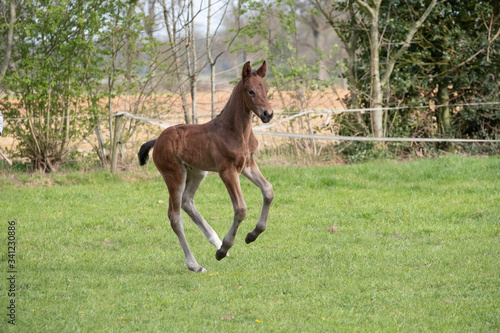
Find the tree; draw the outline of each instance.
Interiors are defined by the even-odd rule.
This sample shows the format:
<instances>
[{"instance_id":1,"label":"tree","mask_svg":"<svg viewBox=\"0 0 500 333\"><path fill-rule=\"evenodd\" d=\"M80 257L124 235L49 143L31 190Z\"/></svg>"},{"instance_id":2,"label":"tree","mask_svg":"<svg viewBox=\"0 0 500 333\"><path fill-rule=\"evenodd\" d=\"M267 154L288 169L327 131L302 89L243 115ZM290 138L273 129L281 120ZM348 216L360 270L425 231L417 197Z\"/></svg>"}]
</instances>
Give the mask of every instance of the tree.
<instances>
[{"instance_id":1,"label":"tree","mask_svg":"<svg viewBox=\"0 0 500 333\"><path fill-rule=\"evenodd\" d=\"M93 53L95 49L94 40L101 26L99 18L102 13L103 0L84 1L42 2L34 1L23 1L17 21L24 28L16 30L15 45L12 50L12 62L16 64L14 68L8 68L2 82L3 86L15 95L17 102L5 104L12 117L25 117L21 124L12 128L15 136L19 141L19 146L22 156L29 158L35 169L40 169L48 172L53 170L76 148L70 144L83 133L86 127L84 119L78 117L82 103L89 99L88 91L97 84L100 77L99 71L94 65Z\"/></svg>"},{"instance_id":2,"label":"tree","mask_svg":"<svg viewBox=\"0 0 500 333\"><path fill-rule=\"evenodd\" d=\"M462 108L456 108L449 105L451 101L467 103L499 100L499 79L493 74L499 70L498 62L500 30L500 4L495 1L473 1L451 0L444 3L440 3L434 13L422 27L419 38L419 43L415 43L410 47L412 58L402 66L402 70L409 75L396 82L395 91L401 92L403 85L408 87L405 98L432 100L441 107L435 108L436 128L437 135L448 137L452 135L485 137L494 136L500 114L493 109L481 105ZM436 24L440 24L440 30L435 29Z\"/></svg>"},{"instance_id":3,"label":"tree","mask_svg":"<svg viewBox=\"0 0 500 333\"><path fill-rule=\"evenodd\" d=\"M195 18L194 1L189 1L187 4L187 17L185 27L186 33L185 42L187 62L186 63L189 81L191 98L191 104L192 118L191 122L194 124L198 124L197 101L197 83L199 71L198 68L198 63L196 45L195 31L195 27L194 22Z\"/></svg>"},{"instance_id":4,"label":"tree","mask_svg":"<svg viewBox=\"0 0 500 333\"><path fill-rule=\"evenodd\" d=\"M374 0L372 5L362 0L355 0L356 4L366 13L367 22L369 26L370 54L371 60L370 64L371 80L371 97L370 104L371 108L379 109L383 107L383 93L394 69L396 63L407 50L415 34L434 8L438 0L432 0L425 10L416 21L408 24L406 35L401 44L396 52L392 52L386 57L385 69L382 76L380 57L382 50L379 22L380 18L380 10L382 0ZM372 129L374 137L384 137L383 110L376 110L372 112Z\"/></svg>"},{"instance_id":5,"label":"tree","mask_svg":"<svg viewBox=\"0 0 500 333\"><path fill-rule=\"evenodd\" d=\"M257 53L259 57L267 60L271 73L269 85L274 90L273 94L279 98L285 107L285 112L296 113L308 110L313 90L319 90L323 83L318 79L322 58L315 56L311 57L311 53L301 53L302 48L306 42L303 36L306 27L313 30L318 27L311 27L310 12L304 9L304 3L288 0L280 0L275 2L257 1L249 1L242 3L241 12L247 16L247 23L242 26L240 36L244 43L235 45L233 51L244 49L246 53ZM294 140L294 146L300 151L313 151L315 155L317 151L316 142L312 140ZM296 124L291 123L290 127L298 126L309 134L313 134L314 130L308 114L303 118L299 118ZM314 45L310 45L308 49L314 49Z\"/></svg>"},{"instance_id":6,"label":"tree","mask_svg":"<svg viewBox=\"0 0 500 333\"><path fill-rule=\"evenodd\" d=\"M186 9L185 3L180 2L179 6L174 0L171 0L168 6L165 0L160 0L159 3L161 4L163 12L163 18L168 36L168 44L172 55L173 69L177 80L179 93L182 101L182 105L186 124L190 124L192 121L189 105L187 99L187 92L185 86L186 79L185 76L183 63L183 52L181 51L179 34L186 24L183 18L184 12Z\"/></svg>"},{"instance_id":7,"label":"tree","mask_svg":"<svg viewBox=\"0 0 500 333\"><path fill-rule=\"evenodd\" d=\"M359 23L358 16L355 11L353 1L349 1L340 4L335 2L331 3L330 1L325 2L320 0L312 0L313 4L318 11L318 15L322 15L326 19L328 23L335 31L341 40L348 56L345 60L345 78L347 79L349 92L349 101L348 106L353 109L360 109L358 70L358 57L357 57L360 35ZM366 124L360 112L353 113L361 130L367 134Z\"/></svg>"},{"instance_id":8,"label":"tree","mask_svg":"<svg viewBox=\"0 0 500 333\"><path fill-rule=\"evenodd\" d=\"M163 19L167 31L169 50L172 56L173 66L173 70L176 76L178 85L177 88L181 97L186 123L197 123L198 121L196 98L197 94L197 90L198 76L201 69L198 65L198 57L196 48L195 29L194 20L201 12L202 8L195 9L195 4L193 0L189 1L181 0L177 1L173 0L168 4L163 0L159 0L163 10ZM190 108L187 97L186 83L189 83L191 98L191 108Z\"/></svg>"},{"instance_id":9,"label":"tree","mask_svg":"<svg viewBox=\"0 0 500 333\"><path fill-rule=\"evenodd\" d=\"M212 27L212 20L215 14L213 11L214 4L213 6L212 0L208 0L207 11L207 20L206 43L206 51L208 63L210 70L211 103L211 119L215 118L216 114L215 88L216 88L215 79L216 64L219 58L229 50L238 35L240 29L238 27L232 31L231 30L232 36L226 43L226 47L215 55L214 56L215 40L218 32L225 17L230 1L226 1L217 11L222 13L217 26L213 32L211 31Z\"/></svg>"},{"instance_id":10,"label":"tree","mask_svg":"<svg viewBox=\"0 0 500 333\"><path fill-rule=\"evenodd\" d=\"M6 72L10 62L11 58L14 41L14 33L15 25L17 20L16 11L16 5L14 0L6 1L7 2L2 1L0 9L6 14L4 16L6 20L5 24L7 28L4 45L5 45L5 51L4 49L3 59L0 64L0 82L1 82ZM7 12L8 10L8 16Z\"/></svg>"},{"instance_id":11,"label":"tree","mask_svg":"<svg viewBox=\"0 0 500 333\"><path fill-rule=\"evenodd\" d=\"M24 1L19 8L19 23L24 29L16 29L15 42L12 52L12 63L1 83L18 101L4 104L11 116L23 118L21 122L10 126L19 142L20 153L31 160L34 168L50 172L76 149L83 140L87 139L95 132L97 139L96 150L102 163L106 164L111 160L112 171L116 171L118 152L139 126L139 121L132 119L114 118L118 110L138 114L157 107L152 93L160 80L154 77L160 65L156 41L140 32L145 31L143 15L136 11L137 1L67 0L65 1ZM103 135L102 126L109 131L108 139ZM101 121L105 115L108 123Z\"/></svg>"},{"instance_id":12,"label":"tree","mask_svg":"<svg viewBox=\"0 0 500 333\"><path fill-rule=\"evenodd\" d=\"M107 125L100 121L101 117L97 118L95 129L97 140L96 150L102 163L106 164L110 162L111 172L116 172L120 152L123 156L124 146L143 122L131 117L119 116L120 112L127 112L132 114L139 115L150 112L167 112L160 107L155 92L169 66L162 63L160 48L162 44L158 42L150 31L154 23L152 18L143 13L137 1L115 1L108 3L108 14L100 31L100 37L96 43L97 47L96 54L100 56L100 65L103 70L107 80L104 89L96 88L93 109L97 116L106 115ZM101 130L102 125L109 130L107 141ZM107 102L104 108L101 101L104 97ZM148 15L155 15L149 10Z\"/></svg>"}]
</instances>

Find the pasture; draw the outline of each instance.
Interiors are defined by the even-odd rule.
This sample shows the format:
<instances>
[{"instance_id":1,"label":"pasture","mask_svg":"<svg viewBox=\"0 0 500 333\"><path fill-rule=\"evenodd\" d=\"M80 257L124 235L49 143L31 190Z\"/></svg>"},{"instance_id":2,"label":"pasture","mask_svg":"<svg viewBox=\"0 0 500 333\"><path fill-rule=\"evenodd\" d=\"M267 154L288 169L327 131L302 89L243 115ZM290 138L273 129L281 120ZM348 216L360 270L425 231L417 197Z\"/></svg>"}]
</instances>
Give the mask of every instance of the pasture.
<instances>
[{"instance_id":1,"label":"pasture","mask_svg":"<svg viewBox=\"0 0 500 333\"><path fill-rule=\"evenodd\" d=\"M167 189L151 162L144 171L116 175L100 172L43 176L37 175L0 178L1 300L0 331L37 332L257 332L490 331L500 331L500 157L478 158L451 156L407 162L373 162L357 165L298 167L262 167L262 172L275 188L275 199L271 208L268 229L256 242L246 245L243 239L257 221L262 201L260 190L241 176L242 191L249 209L228 257L219 262L215 258L215 249L184 213L185 235L198 262L209 271L203 274L187 271L181 247L167 220ZM222 239L232 219L232 208L225 188L217 175L206 178L195 199L198 209ZM8 324L7 226L10 219L16 221L16 328Z\"/></svg>"}]
</instances>

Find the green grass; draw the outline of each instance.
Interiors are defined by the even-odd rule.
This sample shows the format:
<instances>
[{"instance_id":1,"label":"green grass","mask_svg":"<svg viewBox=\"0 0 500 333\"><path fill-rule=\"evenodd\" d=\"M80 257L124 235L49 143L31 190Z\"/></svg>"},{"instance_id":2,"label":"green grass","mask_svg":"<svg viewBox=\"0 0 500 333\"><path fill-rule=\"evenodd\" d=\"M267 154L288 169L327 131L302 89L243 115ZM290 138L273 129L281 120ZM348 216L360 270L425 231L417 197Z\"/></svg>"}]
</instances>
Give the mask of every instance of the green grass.
<instances>
[{"instance_id":1,"label":"green grass","mask_svg":"<svg viewBox=\"0 0 500 333\"><path fill-rule=\"evenodd\" d=\"M432 160L422 160L406 163L386 162L324 167L264 167L262 172L274 184L275 194L268 229L254 244L246 245L243 238L254 226L260 212L261 192L242 178L242 187L249 210L228 257L220 262L215 260L215 250L184 214L186 234L197 261L209 271L204 275L186 270L182 251L167 219L167 190L152 166L141 175L127 174L119 176L99 173L0 178L0 237L2 241L0 274L1 332L11 328L7 323L7 220L16 220L17 254L16 332L373 332L500 331L500 157L468 158L454 156ZM229 198L219 177L209 175L196 196L198 209L222 238L228 229L232 214Z\"/></svg>"}]
</instances>

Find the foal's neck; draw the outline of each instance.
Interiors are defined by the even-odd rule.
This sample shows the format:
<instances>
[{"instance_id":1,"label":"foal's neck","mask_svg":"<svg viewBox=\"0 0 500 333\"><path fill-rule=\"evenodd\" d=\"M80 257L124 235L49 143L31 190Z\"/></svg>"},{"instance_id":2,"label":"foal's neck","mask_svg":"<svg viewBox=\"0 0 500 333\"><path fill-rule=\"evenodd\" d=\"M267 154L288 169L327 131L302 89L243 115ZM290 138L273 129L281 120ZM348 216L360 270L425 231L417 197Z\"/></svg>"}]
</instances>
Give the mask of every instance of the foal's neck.
<instances>
[{"instance_id":1,"label":"foal's neck","mask_svg":"<svg viewBox=\"0 0 500 333\"><path fill-rule=\"evenodd\" d=\"M227 103L219 117L219 121L224 124L224 128L230 128L244 135L249 135L252 129L251 122L252 116L252 112L245 103L243 94L245 93L243 87L242 81L240 81L235 87L232 92Z\"/></svg>"}]
</instances>

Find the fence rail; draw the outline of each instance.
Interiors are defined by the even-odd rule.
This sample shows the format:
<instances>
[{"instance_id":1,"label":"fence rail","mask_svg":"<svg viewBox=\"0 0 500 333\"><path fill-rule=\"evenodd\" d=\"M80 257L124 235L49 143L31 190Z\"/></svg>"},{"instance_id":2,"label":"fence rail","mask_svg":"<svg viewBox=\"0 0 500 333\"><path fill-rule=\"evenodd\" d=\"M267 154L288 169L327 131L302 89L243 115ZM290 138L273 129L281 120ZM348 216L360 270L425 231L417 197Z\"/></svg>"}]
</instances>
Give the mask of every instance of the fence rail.
<instances>
[{"instance_id":1,"label":"fence rail","mask_svg":"<svg viewBox=\"0 0 500 333\"><path fill-rule=\"evenodd\" d=\"M495 143L500 142L500 140L496 139L489 140L481 139L450 138L416 138L384 137L378 138L374 137L344 136L295 133L264 131L276 126L290 121L296 118L313 114L338 114L348 112L368 112L378 110L384 110L389 111L396 110L419 109L437 109L443 107L491 106L500 105L500 102L482 102L480 103L470 103L439 105L404 106L376 108L330 110L310 110L294 114L284 112L276 114L283 115L290 115L282 119L270 123L257 126L253 128L255 134L267 136L321 140L344 141L372 141L395 142L458 142L481 143ZM172 121L153 117L165 116L165 114L133 114L126 112L118 112L112 115L112 117L123 116L149 123L164 128L179 124ZM49 119L84 118L108 118L110 115L71 115L67 116L53 116ZM28 120L40 119L37 117L13 117L4 119L5 121Z\"/></svg>"}]
</instances>

